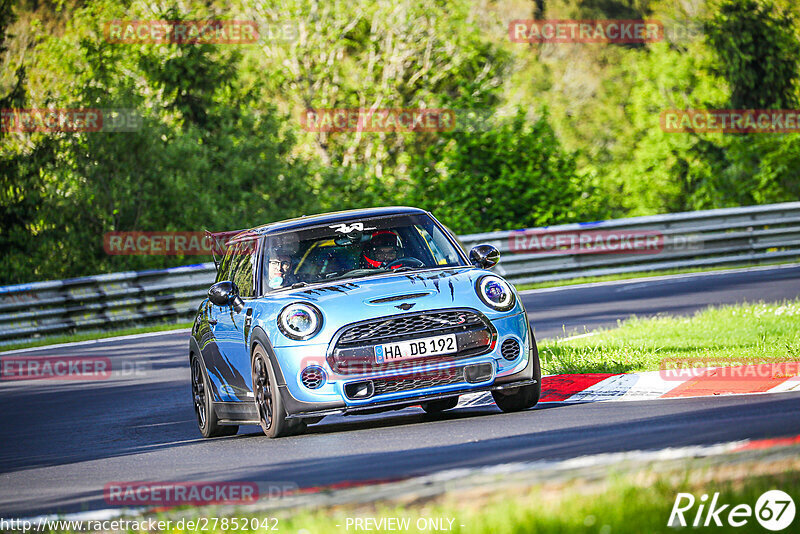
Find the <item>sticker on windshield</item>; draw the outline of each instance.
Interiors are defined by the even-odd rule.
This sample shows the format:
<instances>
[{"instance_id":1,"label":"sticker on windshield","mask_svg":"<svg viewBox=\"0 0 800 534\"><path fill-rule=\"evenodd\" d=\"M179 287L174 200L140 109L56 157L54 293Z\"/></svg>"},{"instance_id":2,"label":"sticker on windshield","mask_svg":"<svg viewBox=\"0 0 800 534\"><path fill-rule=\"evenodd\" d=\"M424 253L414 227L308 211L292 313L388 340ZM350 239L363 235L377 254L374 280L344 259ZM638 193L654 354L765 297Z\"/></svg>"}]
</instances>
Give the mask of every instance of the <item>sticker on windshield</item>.
<instances>
[{"instance_id":1,"label":"sticker on windshield","mask_svg":"<svg viewBox=\"0 0 800 534\"><path fill-rule=\"evenodd\" d=\"M365 228L363 222L351 223L353 224L342 223L335 225L328 226L333 229L338 233L347 234L355 231L362 232L370 230L375 230L376 227Z\"/></svg>"}]
</instances>

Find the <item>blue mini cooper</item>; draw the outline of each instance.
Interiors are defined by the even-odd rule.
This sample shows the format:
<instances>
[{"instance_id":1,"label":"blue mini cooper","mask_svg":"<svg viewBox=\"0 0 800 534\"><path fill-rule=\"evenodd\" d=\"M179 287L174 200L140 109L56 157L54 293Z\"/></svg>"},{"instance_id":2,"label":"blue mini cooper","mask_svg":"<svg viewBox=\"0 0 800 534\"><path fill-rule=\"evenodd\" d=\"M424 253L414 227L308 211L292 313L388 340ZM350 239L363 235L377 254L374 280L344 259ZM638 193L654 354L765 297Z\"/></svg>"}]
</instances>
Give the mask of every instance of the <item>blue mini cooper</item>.
<instances>
[{"instance_id":1,"label":"blue mini cooper","mask_svg":"<svg viewBox=\"0 0 800 534\"><path fill-rule=\"evenodd\" d=\"M194 404L199 428L204 437L234 435L242 424L259 424L269 438L295 434L328 415L369 413L418 405L429 414L455 408L461 394L489 391L502 411L519 411L536 405L541 392L541 373L536 343L524 308L513 286L488 270L499 261L499 252L490 245L477 245L467 256L453 235L428 212L408 207L386 207L302 217L238 232L229 242L217 266L217 276L195 318L189 349Z\"/></svg>"}]
</instances>

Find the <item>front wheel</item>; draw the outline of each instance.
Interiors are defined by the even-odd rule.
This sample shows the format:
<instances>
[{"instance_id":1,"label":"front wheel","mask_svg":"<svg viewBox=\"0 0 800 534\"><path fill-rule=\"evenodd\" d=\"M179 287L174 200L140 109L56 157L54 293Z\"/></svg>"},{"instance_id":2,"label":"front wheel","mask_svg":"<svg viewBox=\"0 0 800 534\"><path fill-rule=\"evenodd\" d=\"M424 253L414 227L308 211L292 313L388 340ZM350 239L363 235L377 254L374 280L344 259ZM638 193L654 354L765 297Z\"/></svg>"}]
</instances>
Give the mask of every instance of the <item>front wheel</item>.
<instances>
[{"instance_id":1,"label":"front wheel","mask_svg":"<svg viewBox=\"0 0 800 534\"><path fill-rule=\"evenodd\" d=\"M504 412L515 412L531 408L537 404L540 396L541 383L506 390L492 391L492 396L497 406Z\"/></svg>"},{"instance_id":2,"label":"front wheel","mask_svg":"<svg viewBox=\"0 0 800 534\"><path fill-rule=\"evenodd\" d=\"M220 425L216 413L213 408L211 401L211 391L209 387L209 382L206 376L202 363L197 355L192 354L191 359L192 392L197 423L202 435L206 438L235 435L238 431L238 426L234 425Z\"/></svg>"},{"instance_id":3,"label":"front wheel","mask_svg":"<svg viewBox=\"0 0 800 534\"><path fill-rule=\"evenodd\" d=\"M536 380L536 384L503 390L492 391L492 396L497 406L504 412L515 412L527 409L536 405L540 399L541 391L541 370L538 349L533 333L529 325L529 334L533 349L531 354L533 369L532 378Z\"/></svg>"},{"instance_id":4,"label":"front wheel","mask_svg":"<svg viewBox=\"0 0 800 534\"><path fill-rule=\"evenodd\" d=\"M261 345L256 345L253 353L252 366L252 378L255 401L261 427L264 433L271 438L277 438L305 431L305 423L301 420L288 420L270 361Z\"/></svg>"}]
</instances>

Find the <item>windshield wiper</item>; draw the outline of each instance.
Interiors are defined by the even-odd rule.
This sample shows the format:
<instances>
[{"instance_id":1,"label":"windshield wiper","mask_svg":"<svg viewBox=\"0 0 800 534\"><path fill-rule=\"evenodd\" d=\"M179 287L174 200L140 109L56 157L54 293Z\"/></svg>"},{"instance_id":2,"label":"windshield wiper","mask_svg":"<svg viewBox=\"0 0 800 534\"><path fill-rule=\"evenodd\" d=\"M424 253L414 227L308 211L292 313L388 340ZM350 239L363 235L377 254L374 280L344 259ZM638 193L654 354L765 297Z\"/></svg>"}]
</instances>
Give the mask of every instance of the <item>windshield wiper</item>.
<instances>
[{"instance_id":1,"label":"windshield wiper","mask_svg":"<svg viewBox=\"0 0 800 534\"><path fill-rule=\"evenodd\" d=\"M384 267L380 268L379 273L397 273L413 271L424 270L428 270L432 268L432 267L424 265L418 266L401 265L401 266L394 268L388 268Z\"/></svg>"},{"instance_id":2,"label":"windshield wiper","mask_svg":"<svg viewBox=\"0 0 800 534\"><path fill-rule=\"evenodd\" d=\"M305 287L309 284L305 282L298 282L290 286L286 286L277 288L272 290L272 292L278 292Z\"/></svg>"}]
</instances>

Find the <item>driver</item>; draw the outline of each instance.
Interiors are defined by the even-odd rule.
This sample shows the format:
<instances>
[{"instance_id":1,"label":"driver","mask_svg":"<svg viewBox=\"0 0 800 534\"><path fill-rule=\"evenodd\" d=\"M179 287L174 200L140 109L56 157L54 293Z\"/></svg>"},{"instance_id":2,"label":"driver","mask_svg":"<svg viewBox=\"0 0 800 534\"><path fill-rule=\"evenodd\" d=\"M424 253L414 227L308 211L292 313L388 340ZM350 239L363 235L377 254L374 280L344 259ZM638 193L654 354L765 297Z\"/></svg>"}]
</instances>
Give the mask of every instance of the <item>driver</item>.
<instances>
[{"instance_id":1,"label":"driver","mask_svg":"<svg viewBox=\"0 0 800 534\"><path fill-rule=\"evenodd\" d=\"M399 241L399 237L395 232L388 230L384 230L373 233L372 237L364 246L362 254L362 263L365 268L379 268L392 262L401 257L401 249Z\"/></svg>"}]
</instances>

